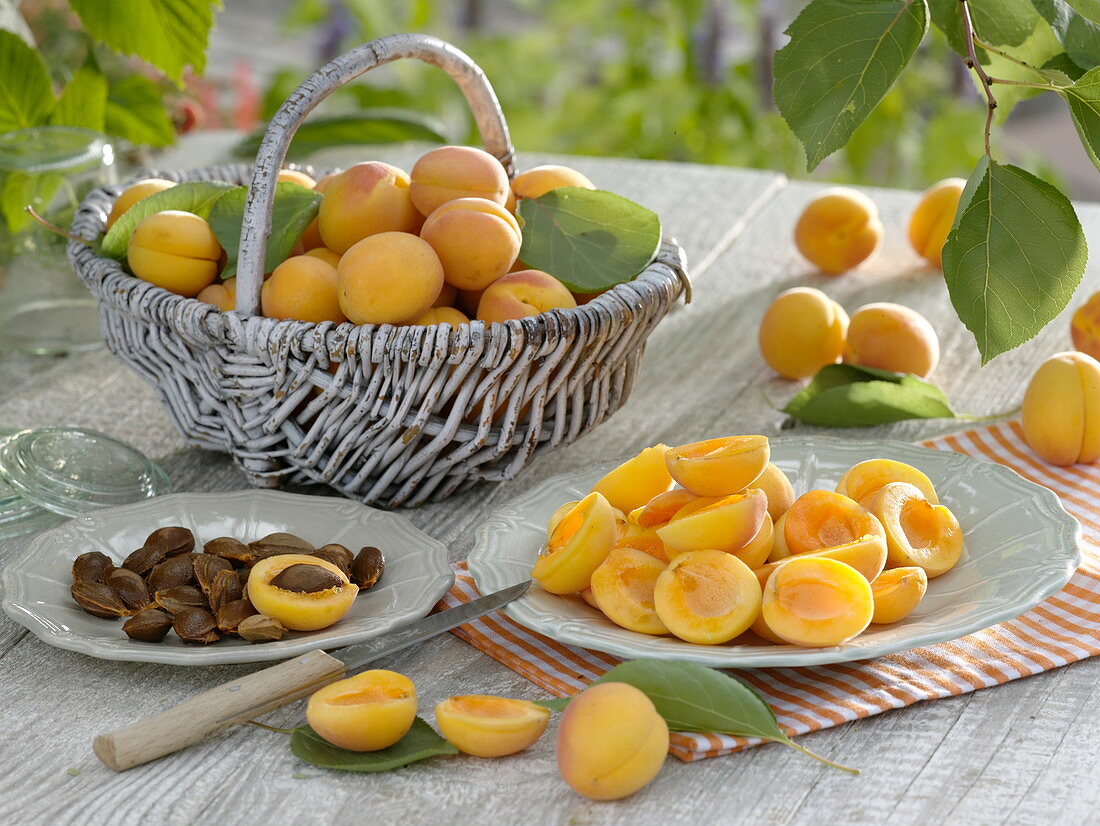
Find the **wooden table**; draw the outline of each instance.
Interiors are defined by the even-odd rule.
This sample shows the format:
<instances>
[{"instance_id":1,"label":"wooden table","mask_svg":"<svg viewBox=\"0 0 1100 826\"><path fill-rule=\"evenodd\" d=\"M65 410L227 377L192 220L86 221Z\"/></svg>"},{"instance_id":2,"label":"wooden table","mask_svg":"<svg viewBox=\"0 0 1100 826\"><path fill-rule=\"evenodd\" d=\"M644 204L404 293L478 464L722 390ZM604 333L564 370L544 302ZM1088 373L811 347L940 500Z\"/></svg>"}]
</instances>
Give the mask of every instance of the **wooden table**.
<instances>
[{"instance_id":1,"label":"wooden table","mask_svg":"<svg viewBox=\"0 0 1100 826\"><path fill-rule=\"evenodd\" d=\"M842 774L774 744L692 765L671 758L656 782L626 801L599 804L576 796L557 776L552 731L527 752L498 762L461 757L431 761L386 775L360 775L318 770L291 757L284 735L239 728L167 759L119 775L101 766L89 749L93 735L143 716L251 670L247 667L184 668L102 661L46 646L7 618L0 619L0 824L254 823L361 824L378 818L397 823L723 823L1096 823L1100 806L1100 660L1092 660L962 697L922 704L804 737L805 745L839 762L863 768L859 778ZM802 205L822 186L790 181L768 172L607 159L566 158L600 185L653 207L687 250L696 293L693 305L677 308L652 335L633 396L617 415L584 439L540 459L510 485L489 485L407 514L419 527L447 544L455 561L469 554L477 526L494 508L553 474L623 455L657 441L677 443L722 433L778 433L785 417L777 410L796 387L773 376L756 351L756 327L772 296L798 283L822 287L851 310L868 301L895 300L923 312L938 330L944 355L935 377L960 410L979 413L1013 409L1022 397L1023 380L1049 353L1069 347L1066 318L1054 322L1037 340L981 369L973 339L954 316L940 275L923 267L905 241L905 223L916 193L874 189L888 235L883 249L859 271L834 279L819 276L795 253L790 232ZM127 440L163 464L178 490L232 490L245 483L225 456L184 447L148 386L104 351L56 359L0 354L0 427L74 425L95 428ZM414 678L425 710L450 693L494 693L527 698L546 696L537 687L449 634L381 664ZM175 149L166 167L211 162L225 151L226 137L213 135ZM957 428L951 422L901 424L841 435L913 440ZM1084 204L1077 208L1095 248L1100 246L1100 207ZM303 713L301 703L271 715L273 725L295 725ZM1100 265L1092 263L1075 305L1100 286ZM416 152L392 149L372 154L408 166ZM0 564L21 552L25 539L0 543ZM545 159L522 155L523 167Z\"/></svg>"}]
</instances>

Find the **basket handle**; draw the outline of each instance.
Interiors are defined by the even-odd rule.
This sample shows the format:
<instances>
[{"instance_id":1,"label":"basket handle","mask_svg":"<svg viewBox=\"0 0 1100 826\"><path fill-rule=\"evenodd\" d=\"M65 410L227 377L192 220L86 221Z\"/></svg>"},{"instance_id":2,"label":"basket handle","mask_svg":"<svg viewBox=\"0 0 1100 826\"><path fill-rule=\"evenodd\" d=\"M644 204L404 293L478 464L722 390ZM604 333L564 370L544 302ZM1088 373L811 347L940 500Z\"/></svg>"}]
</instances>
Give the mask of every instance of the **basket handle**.
<instances>
[{"instance_id":1,"label":"basket handle","mask_svg":"<svg viewBox=\"0 0 1100 826\"><path fill-rule=\"evenodd\" d=\"M276 182L291 141L298 128L311 111L332 92L375 67L398 59L415 58L444 69L460 87L472 112L485 148L499 160L511 176L513 150L505 120L494 91L482 70L462 51L441 39L421 34L394 34L377 39L344 53L313 73L285 101L270 121L258 151L244 211L237 272L236 310L250 317L258 314L267 242L271 227Z\"/></svg>"}]
</instances>

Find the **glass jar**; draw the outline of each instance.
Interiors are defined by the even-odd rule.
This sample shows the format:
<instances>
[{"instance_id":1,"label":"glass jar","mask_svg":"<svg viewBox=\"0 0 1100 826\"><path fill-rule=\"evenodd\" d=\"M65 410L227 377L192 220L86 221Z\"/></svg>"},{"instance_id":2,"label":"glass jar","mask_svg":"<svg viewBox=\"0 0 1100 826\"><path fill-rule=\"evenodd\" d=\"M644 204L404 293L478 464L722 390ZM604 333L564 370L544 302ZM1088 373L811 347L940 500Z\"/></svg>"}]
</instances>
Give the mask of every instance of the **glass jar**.
<instances>
[{"instance_id":1,"label":"glass jar","mask_svg":"<svg viewBox=\"0 0 1100 826\"><path fill-rule=\"evenodd\" d=\"M114 151L105 137L91 130L75 127L43 126L0 134L0 347L41 354L56 354L95 348L102 345L96 301L75 275L65 255L67 239L40 225L24 210L28 204L49 223L67 230L77 206L91 189L115 181Z\"/></svg>"}]
</instances>

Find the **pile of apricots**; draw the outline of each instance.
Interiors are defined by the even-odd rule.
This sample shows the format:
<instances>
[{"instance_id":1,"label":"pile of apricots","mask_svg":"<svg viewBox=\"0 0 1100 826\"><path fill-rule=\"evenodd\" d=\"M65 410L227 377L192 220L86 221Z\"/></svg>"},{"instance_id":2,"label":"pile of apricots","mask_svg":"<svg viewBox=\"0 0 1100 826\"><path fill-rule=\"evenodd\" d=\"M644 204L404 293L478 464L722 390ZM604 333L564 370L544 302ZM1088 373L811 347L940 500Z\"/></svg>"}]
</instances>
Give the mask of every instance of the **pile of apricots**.
<instances>
[{"instance_id":1,"label":"pile of apricots","mask_svg":"<svg viewBox=\"0 0 1100 826\"><path fill-rule=\"evenodd\" d=\"M660 772L669 748L669 729L649 698L636 687L618 681L594 685L573 697L563 715L556 738L557 763L564 781L578 793L595 800L612 800L628 796L646 785ZM309 697L306 721L317 734L335 746L354 751L376 751L394 745L407 734L416 717L418 702L415 684L405 676L388 670L372 670L327 685ZM488 695L451 696L435 705L435 723L443 737L464 754L482 758L497 758L515 754L534 744L545 733L551 714L548 709L533 702Z\"/></svg>"},{"instance_id":2,"label":"pile of apricots","mask_svg":"<svg viewBox=\"0 0 1100 826\"><path fill-rule=\"evenodd\" d=\"M575 295L552 274L529 268L518 260L523 232L515 214L518 200L538 197L558 187L595 188L582 173L560 165L539 166L511 179L499 161L482 149L446 145L423 154L409 172L378 161L360 163L316 181L299 170L282 170L278 178L322 193L318 216L306 227L292 255L266 275L260 299L263 316L281 319L403 325L462 324L474 317L486 322L523 318L556 308L573 308L592 296ZM128 267L136 276L181 295L198 299L227 311L235 308L236 279L216 280L225 263L224 253L206 219L187 212L171 210L148 215L133 230L127 252ZM145 179L130 186L117 200L108 219L108 228L137 201L175 185L163 179Z\"/></svg>"},{"instance_id":3,"label":"pile of apricots","mask_svg":"<svg viewBox=\"0 0 1100 826\"><path fill-rule=\"evenodd\" d=\"M656 444L600 478L583 500L563 504L550 519L547 544L531 574L544 590L561 595L577 595L622 628L650 635L671 634L692 644L725 644L750 631L772 643L819 647L839 645L862 633L869 625L899 622L915 608L926 591L928 579L944 574L958 562L964 549L963 533L952 511L940 504L931 481L919 469L897 461L878 458L858 463L846 472L834 490L811 490L797 497L787 476L771 461L768 439L760 434L716 438L675 447Z\"/></svg>"}]
</instances>

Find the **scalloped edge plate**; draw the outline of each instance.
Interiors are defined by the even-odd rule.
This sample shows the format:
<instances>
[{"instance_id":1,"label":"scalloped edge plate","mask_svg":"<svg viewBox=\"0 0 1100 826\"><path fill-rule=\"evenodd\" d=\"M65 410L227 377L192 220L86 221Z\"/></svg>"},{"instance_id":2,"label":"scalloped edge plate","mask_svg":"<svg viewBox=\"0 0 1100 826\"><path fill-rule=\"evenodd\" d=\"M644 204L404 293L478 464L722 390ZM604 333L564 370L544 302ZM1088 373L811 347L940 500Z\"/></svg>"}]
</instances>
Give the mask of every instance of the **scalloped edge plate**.
<instances>
[{"instance_id":1,"label":"scalloped edge plate","mask_svg":"<svg viewBox=\"0 0 1100 826\"><path fill-rule=\"evenodd\" d=\"M104 659L186 665L207 665L280 660L318 649L331 649L357 643L427 615L455 581L445 546L413 526L406 517L345 499L258 490L171 494L79 516L32 539L22 554L3 569L4 612L49 645ZM185 645L172 633L163 643L143 643L127 639L119 623L95 618L79 609L69 595L72 560L80 553L98 549L119 562L157 527L178 524L191 528L200 542L225 535L254 539L275 531L289 531L317 544L337 542L356 550L367 543L382 548L387 563L380 583L358 597L347 615L334 625L317 632L292 632L281 641L253 645L233 637L205 647Z\"/></svg>"},{"instance_id":2,"label":"scalloped edge plate","mask_svg":"<svg viewBox=\"0 0 1100 826\"><path fill-rule=\"evenodd\" d=\"M941 501L954 511L964 530L967 545L960 563L951 572L930 581L927 594L915 612L900 623L874 627L847 644L824 648L769 645L696 645L670 637L648 636L619 628L577 598L552 595L534 586L526 595L503 609L516 622L559 642L602 651L619 657L690 661L708 666L746 668L811 666L867 659L952 640L1021 615L1061 589L1080 565L1081 528L1052 491L1028 481L1007 467L953 452L921 447L898 441L862 443L828 436L771 438L772 461L788 474L798 494L819 486L833 489L842 472L855 463L870 458L890 458L910 463L925 472L935 484ZM583 496L616 462L586 472L557 475L501 508L484 524L469 559L469 569L480 591L487 594L527 578L545 539L545 525L557 505Z\"/></svg>"}]
</instances>

